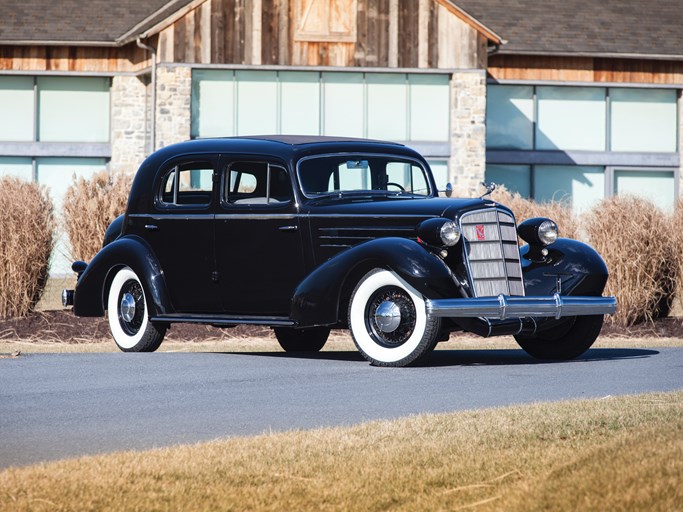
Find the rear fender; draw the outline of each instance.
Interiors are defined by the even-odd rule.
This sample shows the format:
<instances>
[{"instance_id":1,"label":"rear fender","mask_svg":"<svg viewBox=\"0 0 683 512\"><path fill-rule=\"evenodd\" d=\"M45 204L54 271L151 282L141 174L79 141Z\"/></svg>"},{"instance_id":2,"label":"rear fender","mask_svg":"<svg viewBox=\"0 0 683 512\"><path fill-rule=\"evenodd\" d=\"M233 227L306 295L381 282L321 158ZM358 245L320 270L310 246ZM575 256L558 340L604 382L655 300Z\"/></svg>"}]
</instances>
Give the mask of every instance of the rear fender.
<instances>
[{"instance_id":1,"label":"rear fender","mask_svg":"<svg viewBox=\"0 0 683 512\"><path fill-rule=\"evenodd\" d=\"M403 238L388 237L372 240L355 246L335 256L318 267L301 282L295 291L292 303L291 317L298 326L305 327L320 325L332 325L345 322L344 306L348 304L349 296L362 276L373 268L386 268L396 273L427 298L464 296L449 268L442 259L427 250L415 241Z\"/></svg>"},{"instance_id":2,"label":"rear fender","mask_svg":"<svg viewBox=\"0 0 683 512\"><path fill-rule=\"evenodd\" d=\"M107 296L109 285L117 270L125 266L130 267L137 275L141 281L145 294L150 316L166 314L173 312L162 271L158 262L149 245L140 238L135 236L125 236L110 243L103 248L88 265L80 277L76 286L74 294L74 315L92 317L103 316L106 308Z\"/></svg>"}]
</instances>

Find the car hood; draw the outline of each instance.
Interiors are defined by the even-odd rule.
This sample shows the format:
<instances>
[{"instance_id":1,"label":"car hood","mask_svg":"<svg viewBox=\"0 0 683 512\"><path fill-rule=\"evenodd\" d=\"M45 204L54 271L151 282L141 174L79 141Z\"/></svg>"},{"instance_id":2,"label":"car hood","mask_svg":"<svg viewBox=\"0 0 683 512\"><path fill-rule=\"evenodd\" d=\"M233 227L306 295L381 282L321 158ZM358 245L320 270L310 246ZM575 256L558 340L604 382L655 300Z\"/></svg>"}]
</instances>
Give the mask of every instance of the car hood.
<instances>
[{"instance_id":1,"label":"car hood","mask_svg":"<svg viewBox=\"0 0 683 512\"><path fill-rule=\"evenodd\" d=\"M442 216L453 219L464 212L488 207L501 206L491 200L473 199L438 198L411 198L399 197L377 198L370 199L366 198L338 198L310 203L303 208L304 212L311 214L337 215L378 216L404 215L420 217L427 217Z\"/></svg>"}]
</instances>

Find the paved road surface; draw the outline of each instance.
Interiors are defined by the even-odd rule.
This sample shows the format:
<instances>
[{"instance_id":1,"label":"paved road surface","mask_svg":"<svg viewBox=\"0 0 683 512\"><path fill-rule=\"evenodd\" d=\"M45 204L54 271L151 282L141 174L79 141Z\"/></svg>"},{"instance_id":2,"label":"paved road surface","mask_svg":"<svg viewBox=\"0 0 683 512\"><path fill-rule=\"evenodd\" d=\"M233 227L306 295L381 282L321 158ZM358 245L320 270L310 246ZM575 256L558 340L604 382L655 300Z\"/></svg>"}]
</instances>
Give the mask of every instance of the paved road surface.
<instances>
[{"instance_id":1,"label":"paved road surface","mask_svg":"<svg viewBox=\"0 0 683 512\"><path fill-rule=\"evenodd\" d=\"M683 348L651 349L592 349L580 360L564 363L540 363L526 356L521 350L435 351L431 367L399 369L372 368L354 352L322 353L312 357L293 357L278 353L30 354L14 359L0 359L0 468L83 455L127 449L141 449L214 439L225 436L358 423L371 419L399 417L417 413L453 411L521 403L682 389L683 385Z\"/></svg>"}]
</instances>

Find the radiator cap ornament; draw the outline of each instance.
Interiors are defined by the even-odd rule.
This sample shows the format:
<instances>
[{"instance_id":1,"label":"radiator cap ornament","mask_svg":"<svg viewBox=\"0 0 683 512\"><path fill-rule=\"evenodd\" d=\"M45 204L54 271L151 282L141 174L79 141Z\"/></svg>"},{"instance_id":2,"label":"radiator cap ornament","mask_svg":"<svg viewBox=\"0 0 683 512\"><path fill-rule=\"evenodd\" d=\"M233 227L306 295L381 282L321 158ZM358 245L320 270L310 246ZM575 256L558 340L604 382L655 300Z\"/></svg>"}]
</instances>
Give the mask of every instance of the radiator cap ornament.
<instances>
[{"instance_id":1,"label":"radiator cap ornament","mask_svg":"<svg viewBox=\"0 0 683 512\"><path fill-rule=\"evenodd\" d=\"M480 195L480 199L482 199L488 195L489 195L496 189L497 185L493 182L487 183L483 181L482 180L481 185L485 187L486 191L481 197Z\"/></svg>"}]
</instances>

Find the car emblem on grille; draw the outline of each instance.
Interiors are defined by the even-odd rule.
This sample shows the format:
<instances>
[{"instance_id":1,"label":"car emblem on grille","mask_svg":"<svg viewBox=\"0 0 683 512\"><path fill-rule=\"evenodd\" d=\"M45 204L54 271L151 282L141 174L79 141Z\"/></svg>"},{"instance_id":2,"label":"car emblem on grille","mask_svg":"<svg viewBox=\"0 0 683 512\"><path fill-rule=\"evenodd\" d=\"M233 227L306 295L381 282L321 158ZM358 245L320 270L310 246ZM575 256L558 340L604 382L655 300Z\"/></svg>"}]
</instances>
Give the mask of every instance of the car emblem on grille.
<instances>
[{"instance_id":1,"label":"car emblem on grille","mask_svg":"<svg viewBox=\"0 0 683 512\"><path fill-rule=\"evenodd\" d=\"M476 233L477 239L478 241L482 241L486 240L484 225L478 224L480 225L476 225Z\"/></svg>"}]
</instances>

